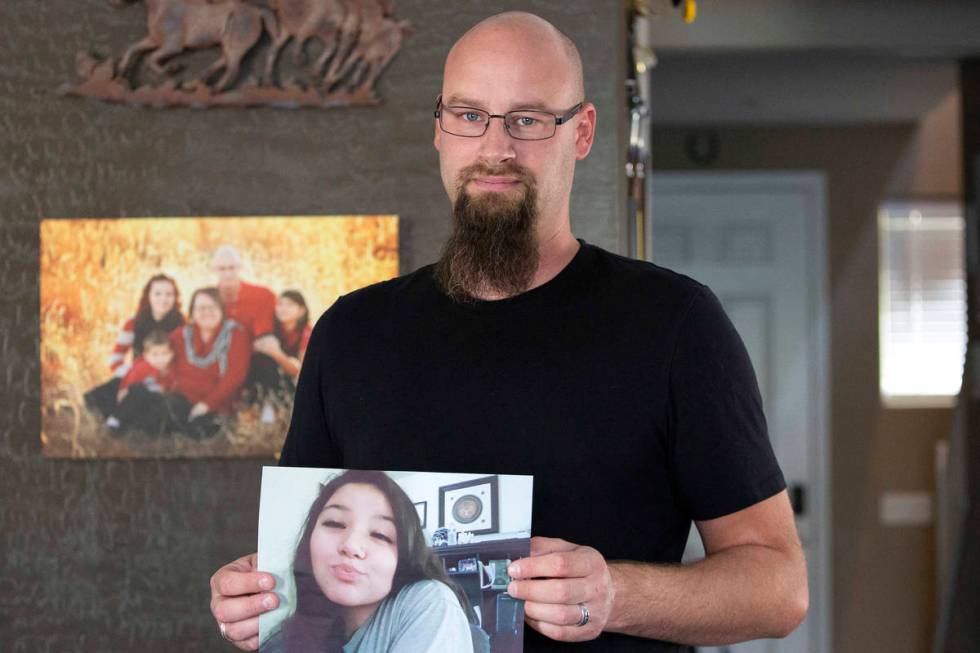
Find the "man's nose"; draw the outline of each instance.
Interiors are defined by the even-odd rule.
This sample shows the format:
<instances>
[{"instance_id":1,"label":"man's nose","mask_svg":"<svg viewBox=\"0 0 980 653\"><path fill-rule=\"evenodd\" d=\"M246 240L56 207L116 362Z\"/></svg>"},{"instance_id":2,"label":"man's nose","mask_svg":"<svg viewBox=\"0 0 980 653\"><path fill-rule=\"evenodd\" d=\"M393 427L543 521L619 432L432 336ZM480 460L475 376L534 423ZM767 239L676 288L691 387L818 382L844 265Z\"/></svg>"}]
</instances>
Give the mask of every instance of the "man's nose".
<instances>
[{"instance_id":1,"label":"man's nose","mask_svg":"<svg viewBox=\"0 0 980 653\"><path fill-rule=\"evenodd\" d=\"M493 165L513 159L516 155L514 148L514 140L506 130L503 118L494 117L490 119L490 123L485 134L481 137L479 155L484 162Z\"/></svg>"}]
</instances>

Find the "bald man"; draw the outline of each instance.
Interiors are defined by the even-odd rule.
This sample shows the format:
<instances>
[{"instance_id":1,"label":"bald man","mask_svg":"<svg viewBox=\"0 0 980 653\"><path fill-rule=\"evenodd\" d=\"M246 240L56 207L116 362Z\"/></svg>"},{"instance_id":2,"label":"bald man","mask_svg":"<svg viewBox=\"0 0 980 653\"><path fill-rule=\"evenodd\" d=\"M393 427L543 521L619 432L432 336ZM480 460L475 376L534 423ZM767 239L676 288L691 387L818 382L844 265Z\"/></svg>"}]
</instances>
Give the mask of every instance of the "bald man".
<instances>
[{"instance_id":1,"label":"bald man","mask_svg":"<svg viewBox=\"0 0 980 653\"><path fill-rule=\"evenodd\" d=\"M212 255L211 268L217 279L216 285L224 302L228 316L243 326L249 333L253 341L265 338L275 340L273 333L273 322L276 297L272 291L265 287L249 283L241 279L243 264L240 252L232 246L226 244L218 247Z\"/></svg>"},{"instance_id":2,"label":"bald man","mask_svg":"<svg viewBox=\"0 0 980 653\"><path fill-rule=\"evenodd\" d=\"M449 52L433 127L442 179L452 205L453 229L440 260L411 274L346 295L321 317L310 343L280 464L345 468L492 471L535 475L531 556L511 564L508 594L525 601L525 651L672 651L789 634L808 610L806 569L782 475L769 444L757 386L745 349L713 294L700 283L647 263L624 259L576 239L571 232L569 201L576 162L589 154L595 133L596 109L584 96L581 61L573 43L550 24L531 14L512 12L488 18L465 34ZM246 651L258 647L257 615L278 605L271 575L256 571L254 554L223 567L212 577L212 610L225 637ZM692 520L700 532L708 556L701 562L679 565Z\"/></svg>"}]
</instances>

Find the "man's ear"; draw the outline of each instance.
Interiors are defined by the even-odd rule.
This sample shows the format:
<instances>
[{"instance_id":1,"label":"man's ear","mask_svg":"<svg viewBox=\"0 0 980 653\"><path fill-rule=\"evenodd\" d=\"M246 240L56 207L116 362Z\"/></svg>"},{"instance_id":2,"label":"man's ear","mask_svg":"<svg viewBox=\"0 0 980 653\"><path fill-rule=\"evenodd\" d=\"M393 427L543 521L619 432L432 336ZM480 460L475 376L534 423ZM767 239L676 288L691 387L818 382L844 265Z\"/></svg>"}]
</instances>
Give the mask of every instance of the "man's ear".
<instances>
[{"instance_id":1,"label":"man's ear","mask_svg":"<svg viewBox=\"0 0 980 653\"><path fill-rule=\"evenodd\" d=\"M591 103L586 102L583 106L579 113L580 118L576 122L576 137L575 144L577 160L583 160L589 153L594 141L597 116L595 106Z\"/></svg>"},{"instance_id":2,"label":"man's ear","mask_svg":"<svg viewBox=\"0 0 980 653\"><path fill-rule=\"evenodd\" d=\"M440 129L438 119L434 119L434 138L433 143L436 150L439 151L441 144L441 136L442 130Z\"/></svg>"}]
</instances>

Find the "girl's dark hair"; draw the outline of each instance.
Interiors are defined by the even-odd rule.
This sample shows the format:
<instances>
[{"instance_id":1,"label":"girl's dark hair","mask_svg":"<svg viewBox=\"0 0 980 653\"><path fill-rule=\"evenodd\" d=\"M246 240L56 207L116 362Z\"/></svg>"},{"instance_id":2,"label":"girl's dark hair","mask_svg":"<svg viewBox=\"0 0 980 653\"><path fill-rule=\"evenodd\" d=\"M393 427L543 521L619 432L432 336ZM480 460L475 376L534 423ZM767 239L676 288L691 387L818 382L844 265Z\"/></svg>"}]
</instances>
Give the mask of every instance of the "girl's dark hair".
<instances>
[{"instance_id":1,"label":"girl's dark hair","mask_svg":"<svg viewBox=\"0 0 980 653\"><path fill-rule=\"evenodd\" d=\"M333 494L342 486L353 483L368 484L378 489L387 499L392 509L397 535L398 558L390 595L396 595L403 587L417 581L429 579L443 582L456 594L464 613L472 623L472 611L465 595L448 577L441 561L427 546L415 507L406 493L383 471L349 470L335 476L321 486L320 492L310 507L293 559L293 574L296 590L296 606L292 615L282 624L281 635L285 651L341 651L345 641L343 623L339 607L324 596L313 574L310 547L310 540L320 514Z\"/></svg>"},{"instance_id":2,"label":"girl's dark hair","mask_svg":"<svg viewBox=\"0 0 980 653\"><path fill-rule=\"evenodd\" d=\"M288 289L280 293L279 297L289 299L302 307L305 311L303 316L297 322L295 331L301 334L309 323L309 309L304 297L300 291L292 289ZM286 335L284 327L277 317L274 317L274 335L283 345L286 341Z\"/></svg>"},{"instance_id":3,"label":"girl's dark hair","mask_svg":"<svg viewBox=\"0 0 980 653\"><path fill-rule=\"evenodd\" d=\"M133 354L135 358L143 354L144 341L151 331L160 330L169 333L184 324L185 320L181 312L180 294L176 282L170 276L161 273L151 276L142 290L134 322ZM152 285L157 282L168 282L173 287L175 298L173 307L160 321L154 320L149 302L149 295Z\"/></svg>"},{"instance_id":4,"label":"girl's dark hair","mask_svg":"<svg viewBox=\"0 0 980 653\"><path fill-rule=\"evenodd\" d=\"M221 313L223 323L227 317L226 307L218 289L215 287L204 287L196 290L192 294L189 306L188 313L189 319L192 315L194 306L198 296L202 294L206 295L214 301L218 306Z\"/></svg>"}]
</instances>

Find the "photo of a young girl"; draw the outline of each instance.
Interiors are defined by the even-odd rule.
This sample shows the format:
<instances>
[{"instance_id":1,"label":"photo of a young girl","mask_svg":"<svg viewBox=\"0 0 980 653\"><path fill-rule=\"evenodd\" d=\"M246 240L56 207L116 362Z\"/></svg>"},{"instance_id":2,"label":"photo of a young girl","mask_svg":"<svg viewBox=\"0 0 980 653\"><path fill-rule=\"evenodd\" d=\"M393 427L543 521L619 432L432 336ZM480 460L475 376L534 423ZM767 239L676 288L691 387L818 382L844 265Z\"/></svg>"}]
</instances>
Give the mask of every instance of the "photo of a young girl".
<instances>
[{"instance_id":1,"label":"photo of a young girl","mask_svg":"<svg viewBox=\"0 0 980 653\"><path fill-rule=\"evenodd\" d=\"M288 572L292 595L283 598L289 612L271 627L263 628L261 649L263 653L320 652L353 653L491 653L491 635L481 625L481 612L447 570L447 559L430 547L413 500L388 473L380 471L328 471L302 521ZM270 557L263 552L263 534L260 529L259 566ZM290 470L274 469L281 475Z\"/></svg>"}]
</instances>

